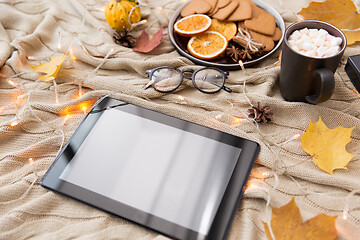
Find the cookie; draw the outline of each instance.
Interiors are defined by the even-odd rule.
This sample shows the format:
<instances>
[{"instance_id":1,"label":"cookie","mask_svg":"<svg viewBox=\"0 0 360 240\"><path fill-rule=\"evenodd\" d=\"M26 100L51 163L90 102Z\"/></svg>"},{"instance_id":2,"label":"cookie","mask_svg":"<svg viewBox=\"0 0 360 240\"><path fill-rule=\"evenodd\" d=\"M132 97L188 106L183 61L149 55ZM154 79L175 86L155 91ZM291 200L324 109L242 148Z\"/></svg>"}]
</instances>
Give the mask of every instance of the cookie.
<instances>
[{"instance_id":1,"label":"cookie","mask_svg":"<svg viewBox=\"0 0 360 240\"><path fill-rule=\"evenodd\" d=\"M229 5L232 1L230 0L218 0L217 7L219 8L223 8Z\"/></svg>"},{"instance_id":2,"label":"cookie","mask_svg":"<svg viewBox=\"0 0 360 240\"><path fill-rule=\"evenodd\" d=\"M236 0L239 2L239 6L237 8L227 19L227 21L240 21L244 20L249 19L252 17L252 8L250 2L246 0Z\"/></svg>"},{"instance_id":3,"label":"cookie","mask_svg":"<svg viewBox=\"0 0 360 240\"><path fill-rule=\"evenodd\" d=\"M240 28L245 29L244 22L245 21L239 21L238 24L238 28Z\"/></svg>"},{"instance_id":4,"label":"cookie","mask_svg":"<svg viewBox=\"0 0 360 240\"><path fill-rule=\"evenodd\" d=\"M265 45L265 47L264 51L271 51L274 47L275 45L272 36L269 36L250 30L250 34L252 38L256 40L256 41Z\"/></svg>"},{"instance_id":5,"label":"cookie","mask_svg":"<svg viewBox=\"0 0 360 240\"><path fill-rule=\"evenodd\" d=\"M212 11L207 14L211 17L218 12L219 8L216 6Z\"/></svg>"},{"instance_id":6,"label":"cookie","mask_svg":"<svg viewBox=\"0 0 360 240\"><path fill-rule=\"evenodd\" d=\"M218 3L220 3L218 2L222 0L217 0L216 3L215 7L209 12L209 16L211 16L215 14L219 9Z\"/></svg>"},{"instance_id":7,"label":"cookie","mask_svg":"<svg viewBox=\"0 0 360 240\"><path fill-rule=\"evenodd\" d=\"M281 39L282 35L282 32L277 26L274 34L272 37L274 41L279 41Z\"/></svg>"},{"instance_id":8,"label":"cookie","mask_svg":"<svg viewBox=\"0 0 360 240\"><path fill-rule=\"evenodd\" d=\"M271 36L274 35L276 26L276 22L274 16L273 16L261 8L260 8L256 6L252 6L252 18L248 20L245 20L244 24L246 28L256 31L256 32Z\"/></svg>"},{"instance_id":9,"label":"cookie","mask_svg":"<svg viewBox=\"0 0 360 240\"><path fill-rule=\"evenodd\" d=\"M208 5L211 5L211 10L208 12L209 14L214 11L215 7L217 6L218 0L202 0L204 1L210 4Z\"/></svg>"},{"instance_id":10,"label":"cookie","mask_svg":"<svg viewBox=\"0 0 360 240\"><path fill-rule=\"evenodd\" d=\"M193 0L187 5L183 8L181 12L181 16L184 17L197 13L201 14L205 14L209 12L211 9L211 5L207 2L204 0Z\"/></svg>"},{"instance_id":11,"label":"cookie","mask_svg":"<svg viewBox=\"0 0 360 240\"><path fill-rule=\"evenodd\" d=\"M237 1L231 1L230 4L223 8L219 8L219 9L216 13L211 16L214 18L220 20L226 20L236 9L239 5L239 2ZM220 3L220 0L219 1Z\"/></svg>"}]
</instances>

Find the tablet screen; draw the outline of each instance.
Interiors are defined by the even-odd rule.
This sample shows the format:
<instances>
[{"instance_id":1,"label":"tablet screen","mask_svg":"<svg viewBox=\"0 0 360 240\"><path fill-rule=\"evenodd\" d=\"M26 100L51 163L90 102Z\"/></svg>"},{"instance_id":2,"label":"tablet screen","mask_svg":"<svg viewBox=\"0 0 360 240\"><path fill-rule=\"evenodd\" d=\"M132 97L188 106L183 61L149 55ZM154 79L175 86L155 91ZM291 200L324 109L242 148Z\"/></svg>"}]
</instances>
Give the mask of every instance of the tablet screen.
<instances>
[{"instance_id":1,"label":"tablet screen","mask_svg":"<svg viewBox=\"0 0 360 240\"><path fill-rule=\"evenodd\" d=\"M186 228L203 234L207 234L215 216L241 152L240 148L155 121L126 112L115 109L109 109L104 112L94 126L60 176L61 179L65 181L97 193Z\"/></svg>"}]
</instances>

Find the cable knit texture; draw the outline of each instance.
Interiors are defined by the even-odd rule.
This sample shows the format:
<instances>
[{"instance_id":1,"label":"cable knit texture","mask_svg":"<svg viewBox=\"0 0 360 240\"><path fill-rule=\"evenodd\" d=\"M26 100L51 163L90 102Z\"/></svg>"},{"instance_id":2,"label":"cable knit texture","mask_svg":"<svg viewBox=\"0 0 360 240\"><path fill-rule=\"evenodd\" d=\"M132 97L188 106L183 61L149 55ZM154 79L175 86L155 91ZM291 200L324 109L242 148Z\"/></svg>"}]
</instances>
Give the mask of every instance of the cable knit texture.
<instances>
[{"instance_id":1,"label":"cable knit texture","mask_svg":"<svg viewBox=\"0 0 360 240\"><path fill-rule=\"evenodd\" d=\"M64 124L63 109L87 101L95 101L99 96L107 95L229 133L259 142L262 149L255 165L266 171L277 170L280 184L273 190L275 179L271 177L262 182L262 188L269 189L271 198L270 206L279 207L289 202L294 195L304 221L320 213L341 217L347 195L352 191L360 188L360 97L349 90L339 76L350 86L350 81L343 69L348 56L360 53L359 45L347 47L342 63L335 75L336 85L334 94L329 101L316 105L283 101L279 91L278 80L280 67L274 65L279 55L279 50L260 65L247 69L247 75L243 70L232 71L225 84L233 90L231 94L224 91L211 95L202 94L190 84L184 83L176 93L162 94L152 89L142 90L142 86L147 83L146 70L164 65L175 67L199 67L177 53L167 35L156 49L147 54L137 53L114 43L112 38L113 32L105 21L104 13L100 9L105 6L106 1L82 0L0 0L0 108L16 101L18 90L8 83L10 79L21 88L27 99L17 106L0 110L0 239L167 239L164 236L125 220L45 189L38 184L39 178L25 196L21 198L35 178L33 166L40 178L50 166L63 142L67 141L85 116L80 113L75 114ZM303 150L299 139L280 146L275 145L305 131L310 121L318 121L319 115L330 128L341 125L345 127L355 126L346 150L356 155L348 165L346 170L336 170L332 176L320 170ZM246 191L232 223L229 239L266 239L262 221L267 221L266 208L267 192L261 189ZM148 22L136 28L132 33L136 38L144 28L151 36L163 27L166 35L166 25L171 15L184 1L177 0L140 0L142 15ZM227 118L215 119L217 115L230 108L230 101L236 108L235 115L241 116L251 107L244 94L244 81L246 81L246 94L254 106L258 102L272 107L273 117L270 123L259 125L261 135L252 121L233 126ZM38 74L28 66L48 61L50 56L66 52L70 44L77 59L74 63L67 59L57 78L59 101L57 105L54 82L45 83L37 79ZM341 239L356 239L360 230L360 195L351 197L348 221L336 220ZM296 20L295 12L308 5L308 0L291 1L267 0L283 17L287 25ZM86 94L74 100L79 83ZM179 94L187 99L186 104L179 104ZM13 127L9 126L17 116L20 123ZM111 49L115 49L107 60L102 61ZM31 157L34 161L32 166L27 159ZM306 189L320 194L309 193Z\"/></svg>"}]
</instances>

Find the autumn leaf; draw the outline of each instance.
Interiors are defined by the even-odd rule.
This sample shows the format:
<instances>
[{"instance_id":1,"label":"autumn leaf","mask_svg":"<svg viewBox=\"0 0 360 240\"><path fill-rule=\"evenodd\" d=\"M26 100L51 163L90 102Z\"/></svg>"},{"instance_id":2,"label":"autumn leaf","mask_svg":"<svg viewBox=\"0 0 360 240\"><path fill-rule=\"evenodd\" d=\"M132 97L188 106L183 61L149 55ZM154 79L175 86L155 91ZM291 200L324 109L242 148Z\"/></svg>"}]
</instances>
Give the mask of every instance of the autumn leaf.
<instances>
[{"instance_id":1,"label":"autumn leaf","mask_svg":"<svg viewBox=\"0 0 360 240\"><path fill-rule=\"evenodd\" d=\"M331 240L337 238L337 231L335 225L335 221L336 217L328 216L324 214L320 214L304 222L303 221L298 207L295 202L294 196L291 201L286 205L279 208L272 208L272 218L270 223L272 232L276 240L304 240L302 239L311 240ZM273 240L268 225L264 222L263 222L266 235L269 240Z\"/></svg>"},{"instance_id":2,"label":"autumn leaf","mask_svg":"<svg viewBox=\"0 0 360 240\"><path fill-rule=\"evenodd\" d=\"M163 36L163 32L161 27L160 30L156 33L153 35L151 39L149 39L149 35L147 34L145 30L144 29L142 33L136 40L136 45L133 49L133 51L145 53L149 52L159 45L161 42Z\"/></svg>"},{"instance_id":3,"label":"autumn leaf","mask_svg":"<svg viewBox=\"0 0 360 240\"><path fill-rule=\"evenodd\" d=\"M298 14L308 20L319 20L327 22L334 25L343 31L346 36L348 45L353 44L358 41L360 41L360 14L352 0L327 0L324 2L312 2L308 7L301 10Z\"/></svg>"},{"instance_id":4,"label":"autumn leaf","mask_svg":"<svg viewBox=\"0 0 360 240\"><path fill-rule=\"evenodd\" d=\"M54 57L50 57L51 59L51 61L46 63L40 63L39 65L33 66L29 66L31 67L36 71L40 73L44 73L46 75L39 75L38 78L43 81L46 82L53 81L56 77L66 57L66 55L65 54Z\"/></svg>"},{"instance_id":5,"label":"autumn leaf","mask_svg":"<svg viewBox=\"0 0 360 240\"><path fill-rule=\"evenodd\" d=\"M319 117L318 121L314 123L310 122L307 131L303 134L302 139L302 146L305 152L311 155L315 164L321 169L333 175L333 169L346 169L346 166L355 155L351 154L346 151L345 147L351 140L350 136L352 131L355 127L349 128L345 128L341 126L334 129L329 129Z\"/></svg>"}]
</instances>

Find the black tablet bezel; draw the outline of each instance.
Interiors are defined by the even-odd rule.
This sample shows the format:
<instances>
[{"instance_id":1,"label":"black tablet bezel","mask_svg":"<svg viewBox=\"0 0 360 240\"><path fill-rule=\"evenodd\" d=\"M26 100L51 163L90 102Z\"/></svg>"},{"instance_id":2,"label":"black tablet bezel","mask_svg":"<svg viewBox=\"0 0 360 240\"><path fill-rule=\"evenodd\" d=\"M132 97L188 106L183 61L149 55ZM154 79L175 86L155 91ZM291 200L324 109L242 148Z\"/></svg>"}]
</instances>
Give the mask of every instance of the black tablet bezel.
<instances>
[{"instance_id":1,"label":"black tablet bezel","mask_svg":"<svg viewBox=\"0 0 360 240\"><path fill-rule=\"evenodd\" d=\"M258 143L235 136L167 115L108 97L106 97L98 101L98 102L85 118L54 161L40 181L41 185L56 192L60 193L88 204L110 213L114 214L176 239L226 239L233 218L238 206L251 169L258 154L260 148ZM160 218L99 194L66 181L60 179L60 175L74 156L77 150L90 132L103 113L103 112L111 108L130 113L177 128L238 147L242 149L239 157L212 224L209 233L205 235ZM240 174L242 169L247 169L246 174Z\"/></svg>"}]
</instances>

